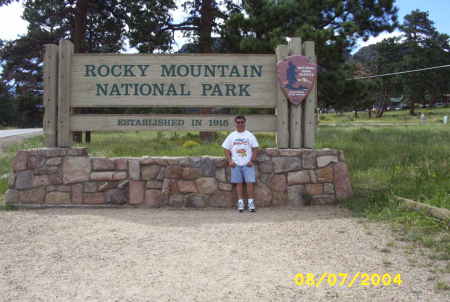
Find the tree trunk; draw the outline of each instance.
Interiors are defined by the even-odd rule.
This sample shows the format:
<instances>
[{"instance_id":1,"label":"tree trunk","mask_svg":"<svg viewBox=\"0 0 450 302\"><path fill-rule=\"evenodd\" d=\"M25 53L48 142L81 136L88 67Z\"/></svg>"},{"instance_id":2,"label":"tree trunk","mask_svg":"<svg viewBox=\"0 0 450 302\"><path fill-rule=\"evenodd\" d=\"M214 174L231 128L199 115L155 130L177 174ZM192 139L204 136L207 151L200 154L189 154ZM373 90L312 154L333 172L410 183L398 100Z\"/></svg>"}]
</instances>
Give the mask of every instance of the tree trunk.
<instances>
[{"instance_id":1,"label":"tree trunk","mask_svg":"<svg viewBox=\"0 0 450 302\"><path fill-rule=\"evenodd\" d=\"M411 100L410 105L410 109L409 111L410 115L416 116L414 115L416 115L415 110L415 101L413 100Z\"/></svg>"},{"instance_id":2,"label":"tree trunk","mask_svg":"<svg viewBox=\"0 0 450 302\"><path fill-rule=\"evenodd\" d=\"M354 110L354 118L357 119L358 119L358 111L356 110Z\"/></svg>"},{"instance_id":3,"label":"tree trunk","mask_svg":"<svg viewBox=\"0 0 450 302\"><path fill-rule=\"evenodd\" d=\"M368 118L371 119L372 117L372 108L369 108L368 111Z\"/></svg>"},{"instance_id":4,"label":"tree trunk","mask_svg":"<svg viewBox=\"0 0 450 302\"><path fill-rule=\"evenodd\" d=\"M76 4L75 11L75 18L73 34L72 38L74 45L74 53L81 53L86 52L85 41L85 37L87 22L87 13L89 2L89 0L78 0Z\"/></svg>"},{"instance_id":5,"label":"tree trunk","mask_svg":"<svg viewBox=\"0 0 450 302\"><path fill-rule=\"evenodd\" d=\"M211 36L213 27L214 13L213 9L215 0L202 0L202 6L200 12L201 14L199 28L199 48L201 53L212 53L212 40ZM216 137L215 132L210 132L200 131L200 138L203 143L209 143L213 141ZM201 110L201 114L207 114L211 113L211 108L205 108Z\"/></svg>"}]
</instances>

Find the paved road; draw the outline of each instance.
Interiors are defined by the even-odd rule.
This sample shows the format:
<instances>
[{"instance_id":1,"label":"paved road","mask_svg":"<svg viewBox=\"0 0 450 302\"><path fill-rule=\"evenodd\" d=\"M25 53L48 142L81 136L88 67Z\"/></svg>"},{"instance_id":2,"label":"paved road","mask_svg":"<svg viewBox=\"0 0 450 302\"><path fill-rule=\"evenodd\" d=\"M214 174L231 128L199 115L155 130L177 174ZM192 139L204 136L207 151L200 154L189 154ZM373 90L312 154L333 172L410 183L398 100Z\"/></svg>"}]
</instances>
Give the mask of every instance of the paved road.
<instances>
[{"instance_id":1,"label":"paved road","mask_svg":"<svg viewBox=\"0 0 450 302\"><path fill-rule=\"evenodd\" d=\"M40 128L31 128L29 129L22 129L4 130L0 130L0 138L13 136L24 135L34 133L42 133L44 129Z\"/></svg>"}]
</instances>

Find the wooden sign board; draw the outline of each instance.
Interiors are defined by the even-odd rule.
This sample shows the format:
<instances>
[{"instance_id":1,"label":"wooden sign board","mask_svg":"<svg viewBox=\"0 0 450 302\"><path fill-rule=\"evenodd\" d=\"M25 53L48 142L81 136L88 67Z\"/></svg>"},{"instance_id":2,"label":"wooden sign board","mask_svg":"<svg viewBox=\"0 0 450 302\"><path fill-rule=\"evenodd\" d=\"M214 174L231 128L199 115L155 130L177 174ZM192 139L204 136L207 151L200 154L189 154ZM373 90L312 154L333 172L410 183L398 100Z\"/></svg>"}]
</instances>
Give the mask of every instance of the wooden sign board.
<instances>
[{"instance_id":1,"label":"wooden sign board","mask_svg":"<svg viewBox=\"0 0 450 302\"><path fill-rule=\"evenodd\" d=\"M274 108L276 104L276 75L275 68L276 64L275 55L212 55L208 54L198 55L156 55L74 54L72 58L71 77L71 107L214 107L241 107Z\"/></svg>"},{"instance_id":2,"label":"wooden sign board","mask_svg":"<svg viewBox=\"0 0 450 302\"><path fill-rule=\"evenodd\" d=\"M71 127L73 131L134 131L143 130L166 131L231 131L235 129L234 120L234 116L226 115L201 115L197 116L176 114L170 115L157 114L153 115L101 115L89 114L81 115L71 115ZM247 115L247 128L251 131L269 132L276 131L276 117L272 115Z\"/></svg>"}]
</instances>

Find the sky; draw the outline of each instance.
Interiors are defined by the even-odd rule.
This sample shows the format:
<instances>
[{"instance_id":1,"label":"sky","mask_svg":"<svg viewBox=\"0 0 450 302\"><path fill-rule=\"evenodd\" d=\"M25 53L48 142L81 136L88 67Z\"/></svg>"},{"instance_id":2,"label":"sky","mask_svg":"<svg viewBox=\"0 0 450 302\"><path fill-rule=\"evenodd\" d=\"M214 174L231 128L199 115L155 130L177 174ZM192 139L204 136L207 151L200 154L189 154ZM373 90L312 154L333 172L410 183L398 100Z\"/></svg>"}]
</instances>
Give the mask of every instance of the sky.
<instances>
[{"instance_id":1,"label":"sky","mask_svg":"<svg viewBox=\"0 0 450 302\"><path fill-rule=\"evenodd\" d=\"M398 17L400 22L403 22L403 17L415 9L419 9L423 11L427 11L431 20L435 23L435 26L439 32L450 34L450 19L448 15L448 12L450 8L450 0L396 0L396 5L399 9ZM23 9L21 4L15 2L7 6L0 7L0 39L5 40L12 40L26 33L27 24L21 17ZM366 46L370 44L376 43L387 37L398 35L400 34L398 32L390 33L384 32L375 37L371 37L368 41L364 42L361 41L358 45L360 47ZM181 18L182 13L177 13L176 17ZM177 0L177 2L182 2L181 0ZM177 48L182 47L179 44Z\"/></svg>"}]
</instances>

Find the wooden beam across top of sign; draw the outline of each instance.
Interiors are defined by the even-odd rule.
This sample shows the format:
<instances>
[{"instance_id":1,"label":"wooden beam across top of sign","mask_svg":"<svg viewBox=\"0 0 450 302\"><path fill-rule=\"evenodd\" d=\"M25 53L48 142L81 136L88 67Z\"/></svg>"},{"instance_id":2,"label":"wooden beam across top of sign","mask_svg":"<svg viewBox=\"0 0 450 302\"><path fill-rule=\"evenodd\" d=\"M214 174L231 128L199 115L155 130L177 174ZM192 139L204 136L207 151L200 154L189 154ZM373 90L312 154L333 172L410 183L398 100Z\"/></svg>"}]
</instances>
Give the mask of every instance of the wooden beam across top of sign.
<instances>
[{"instance_id":1,"label":"wooden beam across top of sign","mask_svg":"<svg viewBox=\"0 0 450 302\"><path fill-rule=\"evenodd\" d=\"M174 114L170 115L162 114L136 115L128 115L114 114L112 115L90 114L71 115L71 123L72 131L137 131L141 130L188 131L231 131L235 129L233 115L180 115ZM247 129L251 131L260 132L271 132L276 131L277 127L276 117L272 115L247 115Z\"/></svg>"},{"instance_id":2,"label":"wooden beam across top of sign","mask_svg":"<svg viewBox=\"0 0 450 302\"><path fill-rule=\"evenodd\" d=\"M74 54L72 62L72 74L71 107L78 107L225 107L241 107L272 108L276 106L277 95L276 82L276 60L275 55L249 55L245 54L231 55L216 54L178 55L118 55L104 54L100 55L86 54Z\"/></svg>"}]
</instances>

